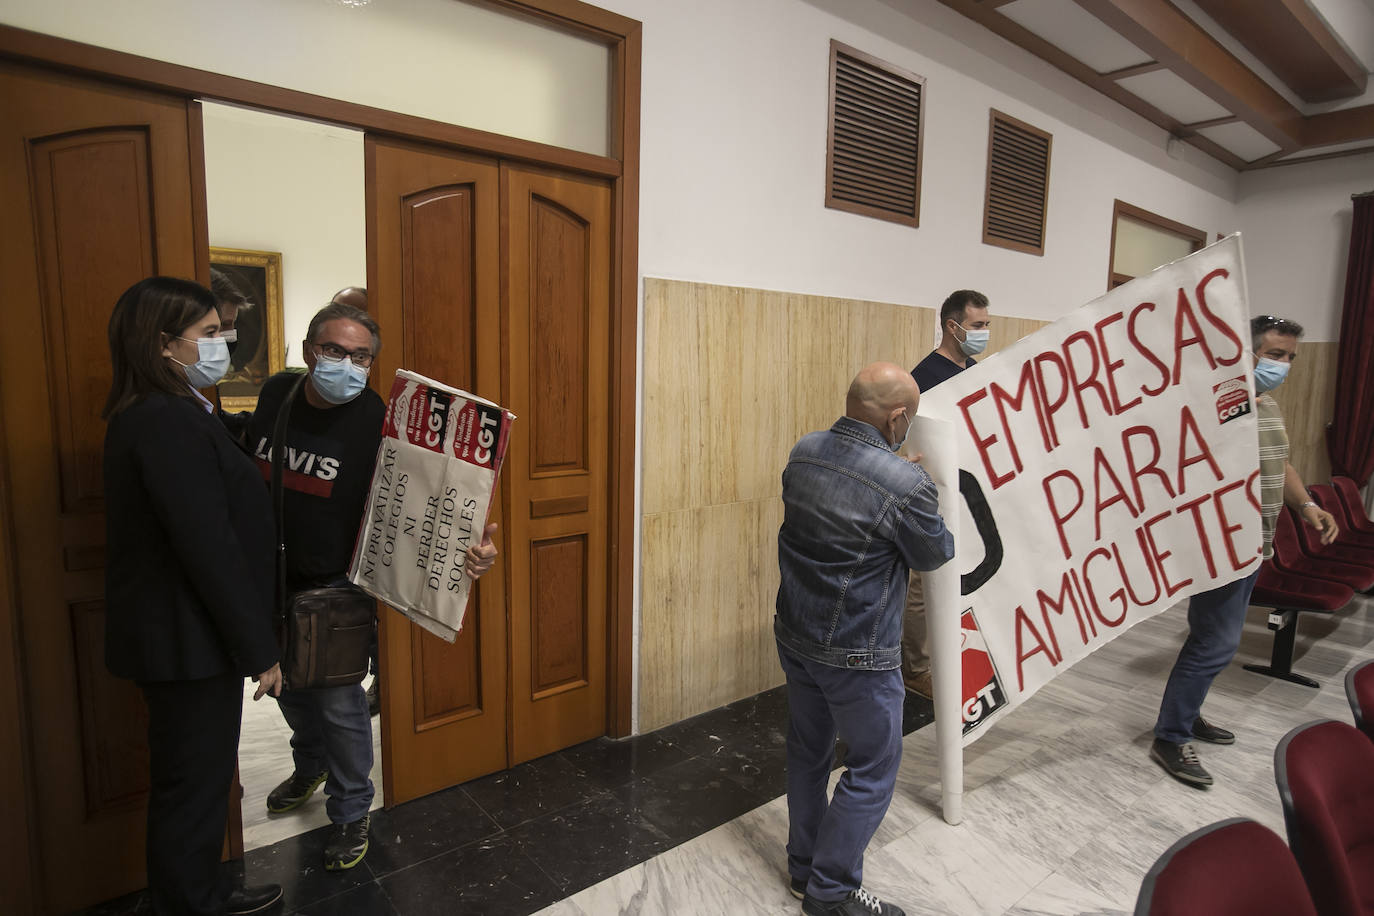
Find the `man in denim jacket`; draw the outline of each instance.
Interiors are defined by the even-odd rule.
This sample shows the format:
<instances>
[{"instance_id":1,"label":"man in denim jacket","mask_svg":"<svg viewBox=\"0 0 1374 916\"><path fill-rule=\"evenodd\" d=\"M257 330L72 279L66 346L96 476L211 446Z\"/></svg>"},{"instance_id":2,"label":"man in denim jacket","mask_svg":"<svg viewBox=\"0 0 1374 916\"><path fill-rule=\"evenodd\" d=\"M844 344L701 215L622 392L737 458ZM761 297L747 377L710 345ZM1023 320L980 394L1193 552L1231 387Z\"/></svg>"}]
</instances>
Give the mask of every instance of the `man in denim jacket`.
<instances>
[{"instance_id":1,"label":"man in denim jacket","mask_svg":"<svg viewBox=\"0 0 1374 916\"><path fill-rule=\"evenodd\" d=\"M896 455L910 431L920 392L910 373L892 363L873 363L856 375L847 394L846 413L829 430L808 434L794 447L783 475L784 520L779 533L780 587L776 604L775 635L788 689L787 790L790 824L788 854L792 895L803 899L803 913L815 916L902 915L902 911L862 890L862 854L890 804L901 754L904 688L900 672L902 617L909 570L934 570L953 556L953 541L939 513L936 486L921 466ZM826 791L837 733L847 742L846 769L828 803Z\"/></svg>"}]
</instances>

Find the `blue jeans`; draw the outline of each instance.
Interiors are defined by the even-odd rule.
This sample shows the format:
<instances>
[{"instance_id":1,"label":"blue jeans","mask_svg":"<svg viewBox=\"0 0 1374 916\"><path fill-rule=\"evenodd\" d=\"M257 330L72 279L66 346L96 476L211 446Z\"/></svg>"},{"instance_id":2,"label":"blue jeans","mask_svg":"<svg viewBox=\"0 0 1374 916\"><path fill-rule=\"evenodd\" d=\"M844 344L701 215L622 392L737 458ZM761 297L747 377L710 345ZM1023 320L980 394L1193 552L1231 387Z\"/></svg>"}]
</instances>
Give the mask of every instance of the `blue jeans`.
<instances>
[{"instance_id":1,"label":"blue jeans","mask_svg":"<svg viewBox=\"0 0 1374 916\"><path fill-rule=\"evenodd\" d=\"M1252 574L1217 588L1191 596L1188 608L1189 633L1172 670L1165 688L1154 733L1159 739L1176 744L1192 741L1192 728L1214 679L1232 660L1238 648L1250 599L1258 574L1257 568Z\"/></svg>"},{"instance_id":2,"label":"blue jeans","mask_svg":"<svg viewBox=\"0 0 1374 916\"><path fill-rule=\"evenodd\" d=\"M334 824L350 823L360 818L370 810L375 791L370 776L373 760L371 722L363 686L358 684L310 690L285 690L278 701L284 717L293 730L291 744L296 772L317 773L327 768L330 773L324 787L327 797L326 812Z\"/></svg>"},{"instance_id":3,"label":"blue jeans","mask_svg":"<svg viewBox=\"0 0 1374 916\"><path fill-rule=\"evenodd\" d=\"M807 895L825 902L839 901L862 885L863 853L890 805L901 755L904 690L900 670L861 670L838 668L797 656L779 646L779 660L786 676L789 717L787 744L787 793L789 816L788 865L791 878L807 881ZM837 734L847 743L846 768L829 801L826 792Z\"/></svg>"}]
</instances>

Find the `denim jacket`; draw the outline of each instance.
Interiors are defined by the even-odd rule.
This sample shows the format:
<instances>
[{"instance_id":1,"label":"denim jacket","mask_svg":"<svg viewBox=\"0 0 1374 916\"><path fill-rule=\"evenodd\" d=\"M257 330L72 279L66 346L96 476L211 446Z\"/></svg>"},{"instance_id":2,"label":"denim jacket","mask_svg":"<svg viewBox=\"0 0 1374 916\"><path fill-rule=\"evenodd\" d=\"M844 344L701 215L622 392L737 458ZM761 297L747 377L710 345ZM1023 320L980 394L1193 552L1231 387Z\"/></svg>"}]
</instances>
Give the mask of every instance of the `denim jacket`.
<instances>
[{"instance_id":1,"label":"denim jacket","mask_svg":"<svg viewBox=\"0 0 1374 916\"><path fill-rule=\"evenodd\" d=\"M829 430L809 433L794 447L783 475L784 520L779 533L780 586L776 603L775 636L780 645L793 654L836 667L885 671L899 667L902 620L909 570L932 570L953 557L953 541L939 513L936 486L923 468L895 455L874 426L843 416Z\"/></svg>"}]
</instances>

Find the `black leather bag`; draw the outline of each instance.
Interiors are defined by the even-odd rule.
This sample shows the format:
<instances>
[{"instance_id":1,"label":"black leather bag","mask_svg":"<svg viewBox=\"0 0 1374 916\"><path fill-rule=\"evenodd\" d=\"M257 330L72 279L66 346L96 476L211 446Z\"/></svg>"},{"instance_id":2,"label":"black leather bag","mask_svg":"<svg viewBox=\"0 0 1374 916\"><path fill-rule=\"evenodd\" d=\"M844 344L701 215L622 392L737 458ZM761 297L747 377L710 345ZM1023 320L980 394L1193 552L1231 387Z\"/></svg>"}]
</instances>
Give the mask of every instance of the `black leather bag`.
<instances>
[{"instance_id":1,"label":"black leather bag","mask_svg":"<svg viewBox=\"0 0 1374 916\"><path fill-rule=\"evenodd\" d=\"M375 599L351 585L315 588L288 594L286 586L286 553L282 480L285 460L287 423L293 402L305 379L303 374L284 399L276 419L272 443L272 485L278 541L277 564L277 599L279 612L282 654L281 666L286 690L303 690L359 684L368 672L371 642L376 608Z\"/></svg>"}]
</instances>

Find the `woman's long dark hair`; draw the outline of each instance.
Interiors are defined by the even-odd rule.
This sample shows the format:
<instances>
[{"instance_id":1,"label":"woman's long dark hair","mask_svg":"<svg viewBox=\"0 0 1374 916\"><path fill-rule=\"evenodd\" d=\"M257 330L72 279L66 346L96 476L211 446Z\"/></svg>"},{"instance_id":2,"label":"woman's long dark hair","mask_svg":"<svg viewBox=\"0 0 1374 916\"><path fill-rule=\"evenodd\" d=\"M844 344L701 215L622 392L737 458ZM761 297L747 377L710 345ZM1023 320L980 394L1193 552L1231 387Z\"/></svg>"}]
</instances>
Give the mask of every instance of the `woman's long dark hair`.
<instances>
[{"instance_id":1,"label":"woman's long dark hair","mask_svg":"<svg viewBox=\"0 0 1374 916\"><path fill-rule=\"evenodd\" d=\"M212 292L196 282L170 277L157 276L138 281L121 295L110 318L108 333L113 373L111 388L101 418L108 419L156 390L177 396L194 397L186 377L161 354L166 344L162 335L177 337L217 306Z\"/></svg>"}]
</instances>

